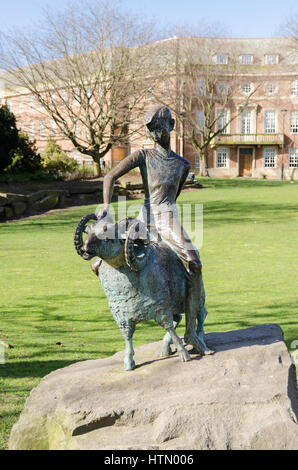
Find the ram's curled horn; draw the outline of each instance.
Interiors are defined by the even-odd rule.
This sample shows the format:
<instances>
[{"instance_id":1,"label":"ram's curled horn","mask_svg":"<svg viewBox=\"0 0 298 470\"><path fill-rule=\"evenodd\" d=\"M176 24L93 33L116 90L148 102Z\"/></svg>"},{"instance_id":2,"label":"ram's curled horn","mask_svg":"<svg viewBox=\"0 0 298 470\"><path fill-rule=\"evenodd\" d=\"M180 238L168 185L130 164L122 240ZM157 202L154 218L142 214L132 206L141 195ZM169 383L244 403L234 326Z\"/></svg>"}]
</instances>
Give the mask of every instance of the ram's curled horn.
<instances>
[{"instance_id":1,"label":"ram's curled horn","mask_svg":"<svg viewBox=\"0 0 298 470\"><path fill-rule=\"evenodd\" d=\"M125 258L127 264L132 270L136 272L141 270L146 264L150 253L150 246L149 242L148 231L145 225L139 222L137 222L131 225L126 238L124 250Z\"/></svg>"},{"instance_id":2,"label":"ram's curled horn","mask_svg":"<svg viewBox=\"0 0 298 470\"><path fill-rule=\"evenodd\" d=\"M86 255L88 254L82 252L83 243L83 233L88 233L88 228L87 223L91 220L97 221L98 217L94 214L89 214L85 216L79 222L75 231L74 242L75 248L78 254L87 260L92 258L92 256Z\"/></svg>"}]
</instances>

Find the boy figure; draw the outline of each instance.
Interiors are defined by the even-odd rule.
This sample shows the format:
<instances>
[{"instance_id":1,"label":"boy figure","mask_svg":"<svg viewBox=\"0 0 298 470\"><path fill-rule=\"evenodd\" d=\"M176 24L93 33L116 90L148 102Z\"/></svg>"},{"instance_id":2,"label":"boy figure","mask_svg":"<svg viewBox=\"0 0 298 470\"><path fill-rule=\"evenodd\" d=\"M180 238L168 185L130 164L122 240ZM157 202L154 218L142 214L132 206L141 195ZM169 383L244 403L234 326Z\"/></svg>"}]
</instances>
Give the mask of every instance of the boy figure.
<instances>
[{"instance_id":1,"label":"boy figure","mask_svg":"<svg viewBox=\"0 0 298 470\"><path fill-rule=\"evenodd\" d=\"M150 233L155 232L166 242L171 246L183 263L188 273L188 285L187 308L194 325L197 318L202 327L207 311L204 306L204 300L201 296L202 284L201 262L198 251L179 222L176 204L176 200L180 193L189 172L191 166L188 161L175 153L170 148L170 133L173 129L175 122L172 118L170 110L165 106L154 106L146 115L144 120L147 134L155 144L154 148L141 149L134 152L123 160L105 176L103 189L104 209L100 218L108 217L114 182L133 168L139 167L143 180L145 196L144 204L138 218L146 224ZM203 353L208 350L201 333L199 337L200 348L198 352ZM191 343L190 338L185 337L185 343Z\"/></svg>"}]
</instances>

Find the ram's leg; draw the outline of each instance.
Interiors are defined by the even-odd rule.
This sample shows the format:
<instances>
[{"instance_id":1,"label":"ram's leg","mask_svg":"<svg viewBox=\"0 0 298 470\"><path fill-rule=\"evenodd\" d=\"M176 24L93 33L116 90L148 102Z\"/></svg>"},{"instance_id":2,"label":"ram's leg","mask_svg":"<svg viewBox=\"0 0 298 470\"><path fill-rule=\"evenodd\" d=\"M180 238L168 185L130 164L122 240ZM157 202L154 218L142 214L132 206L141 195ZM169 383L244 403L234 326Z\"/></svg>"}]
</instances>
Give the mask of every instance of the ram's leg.
<instances>
[{"instance_id":1,"label":"ram's leg","mask_svg":"<svg viewBox=\"0 0 298 470\"><path fill-rule=\"evenodd\" d=\"M199 310L197 320L197 327L196 332L198 337L204 348L204 352L206 355L209 354L214 354L215 351L211 350L206 344L205 340L204 325L205 319L207 315L207 310L205 306L205 293L203 281L202 279L201 286L201 296L199 306Z\"/></svg>"},{"instance_id":2,"label":"ram's leg","mask_svg":"<svg viewBox=\"0 0 298 470\"><path fill-rule=\"evenodd\" d=\"M196 330L196 326L197 318L199 313L199 309L201 297L201 285L202 281L201 266L199 263L189 262L189 277L187 281L187 291L185 308L186 324L186 328L184 338L185 343L193 346L193 351L199 354L204 355L204 346L197 335Z\"/></svg>"},{"instance_id":3,"label":"ram's leg","mask_svg":"<svg viewBox=\"0 0 298 470\"><path fill-rule=\"evenodd\" d=\"M176 347L178 353L180 357L181 361L185 362L190 360L190 357L188 352L184 346L181 339L180 339L175 330L174 325L173 318L170 312L169 314L165 314L156 317L156 321L166 330L170 337L173 343Z\"/></svg>"},{"instance_id":4,"label":"ram's leg","mask_svg":"<svg viewBox=\"0 0 298 470\"><path fill-rule=\"evenodd\" d=\"M168 332L173 342L177 349L177 351L182 362L186 362L191 360L190 356L188 352L184 346L181 339L180 339L175 330L174 327L170 327L172 328L167 328L167 332Z\"/></svg>"},{"instance_id":5,"label":"ram's leg","mask_svg":"<svg viewBox=\"0 0 298 470\"><path fill-rule=\"evenodd\" d=\"M135 367L135 362L133 358L134 354L133 344L132 340L135 329L135 324L129 321L125 322L122 322L119 326L122 334L125 340L125 349L124 368L126 371L133 370Z\"/></svg>"},{"instance_id":6,"label":"ram's leg","mask_svg":"<svg viewBox=\"0 0 298 470\"><path fill-rule=\"evenodd\" d=\"M169 355L173 354L171 348L171 344L173 344L173 340L169 332L167 332L164 337L163 340L162 347L160 355L162 357L171 356ZM174 329L176 330L177 327L181 321L182 317L182 315L178 314L173 316L173 321Z\"/></svg>"}]
</instances>

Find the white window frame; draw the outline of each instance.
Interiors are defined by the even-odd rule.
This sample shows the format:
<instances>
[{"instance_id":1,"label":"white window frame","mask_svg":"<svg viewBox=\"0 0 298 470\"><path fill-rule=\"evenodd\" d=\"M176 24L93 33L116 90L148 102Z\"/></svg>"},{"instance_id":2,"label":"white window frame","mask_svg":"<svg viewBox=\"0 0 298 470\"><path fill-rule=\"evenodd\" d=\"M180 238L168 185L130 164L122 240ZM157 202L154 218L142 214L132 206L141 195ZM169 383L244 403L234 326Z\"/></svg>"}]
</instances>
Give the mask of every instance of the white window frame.
<instances>
[{"instance_id":1,"label":"white window frame","mask_svg":"<svg viewBox=\"0 0 298 470\"><path fill-rule=\"evenodd\" d=\"M276 168L276 159L277 161L276 154L276 149L273 147L264 147L263 154L263 167L266 168ZM267 156L266 154L267 152Z\"/></svg>"},{"instance_id":2,"label":"white window frame","mask_svg":"<svg viewBox=\"0 0 298 470\"><path fill-rule=\"evenodd\" d=\"M19 128L21 133L24 134L25 124L24 122L20 122L19 124Z\"/></svg>"},{"instance_id":3,"label":"white window frame","mask_svg":"<svg viewBox=\"0 0 298 470\"><path fill-rule=\"evenodd\" d=\"M74 121L74 135L77 137L81 136L80 135L80 129L79 122L78 118L75 118Z\"/></svg>"},{"instance_id":4,"label":"white window frame","mask_svg":"<svg viewBox=\"0 0 298 470\"><path fill-rule=\"evenodd\" d=\"M251 109L246 109L248 110L243 110L241 114L240 115L240 133L246 135L252 134L253 132L253 113ZM248 118L248 112L249 114L249 121Z\"/></svg>"},{"instance_id":5,"label":"white window frame","mask_svg":"<svg viewBox=\"0 0 298 470\"><path fill-rule=\"evenodd\" d=\"M205 125L205 119L204 110L197 109L196 112L196 121L199 126L203 129L204 129ZM201 128L200 130L197 126L196 129L196 133L200 134L201 132Z\"/></svg>"},{"instance_id":6,"label":"white window frame","mask_svg":"<svg viewBox=\"0 0 298 470\"><path fill-rule=\"evenodd\" d=\"M54 120L52 118L51 123L51 137L55 137L56 133L56 124Z\"/></svg>"},{"instance_id":7,"label":"white window frame","mask_svg":"<svg viewBox=\"0 0 298 470\"><path fill-rule=\"evenodd\" d=\"M35 109L35 100L34 95L31 95L30 98L30 109Z\"/></svg>"},{"instance_id":8,"label":"white window frame","mask_svg":"<svg viewBox=\"0 0 298 470\"><path fill-rule=\"evenodd\" d=\"M251 54L243 54L239 56L239 60L242 65L253 65L254 60L254 56Z\"/></svg>"},{"instance_id":9,"label":"white window frame","mask_svg":"<svg viewBox=\"0 0 298 470\"><path fill-rule=\"evenodd\" d=\"M40 139L42 139L42 141L45 137L45 122L46 121L42 120L40 122Z\"/></svg>"},{"instance_id":10,"label":"white window frame","mask_svg":"<svg viewBox=\"0 0 298 470\"><path fill-rule=\"evenodd\" d=\"M224 169L229 168L229 152L228 148L224 147L218 147L216 150L216 168L220 169Z\"/></svg>"},{"instance_id":11,"label":"white window frame","mask_svg":"<svg viewBox=\"0 0 298 470\"><path fill-rule=\"evenodd\" d=\"M66 104L68 101L68 94L67 90L62 90L61 95L62 100L63 104Z\"/></svg>"},{"instance_id":12,"label":"white window frame","mask_svg":"<svg viewBox=\"0 0 298 470\"><path fill-rule=\"evenodd\" d=\"M217 130L220 130L221 127L221 129L229 122L230 118L230 110L226 108L224 109L218 109L216 110L217 116ZM230 125L229 123L225 129L220 132L223 134L229 134L229 131ZM219 116L223 111L224 113L221 117ZM220 125L220 124L223 119L223 122L221 126Z\"/></svg>"},{"instance_id":13,"label":"white window frame","mask_svg":"<svg viewBox=\"0 0 298 470\"><path fill-rule=\"evenodd\" d=\"M206 92L206 82L205 78L201 78L196 80L196 88L199 95L201 95L205 96Z\"/></svg>"},{"instance_id":14,"label":"white window frame","mask_svg":"<svg viewBox=\"0 0 298 470\"><path fill-rule=\"evenodd\" d=\"M279 55L277 54L265 54L265 64L268 65L275 65L279 63Z\"/></svg>"},{"instance_id":15,"label":"white window frame","mask_svg":"<svg viewBox=\"0 0 298 470\"><path fill-rule=\"evenodd\" d=\"M249 82L248 82L241 84L241 92L246 95L248 95L254 91L254 87L253 83Z\"/></svg>"},{"instance_id":16,"label":"white window frame","mask_svg":"<svg viewBox=\"0 0 298 470\"><path fill-rule=\"evenodd\" d=\"M290 149L289 150L289 157L288 164L289 168L298 168L298 148L292 148Z\"/></svg>"},{"instance_id":17,"label":"white window frame","mask_svg":"<svg viewBox=\"0 0 298 470\"><path fill-rule=\"evenodd\" d=\"M290 116L290 133L293 134L297 134L298 132L298 110L293 110L295 111L291 111Z\"/></svg>"},{"instance_id":18,"label":"white window frame","mask_svg":"<svg viewBox=\"0 0 298 470\"><path fill-rule=\"evenodd\" d=\"M296 80L294 80L291 84L291 96L298 96L298 79Z\"/></svg>"},{"instance_id":19,"label":"white window frame","mask_svg":"<svg viewBox=\"0 0 298 470\"><path fill-rule=\"evenodd\" d=\"M22 95L19 99L19 111L20 113L24 112L24 98Z\"/></svg>"},{"instance_id":20,"label":"white window frame","mask_svg":"<svg viewBox=\"0 0 298 470\"><path fill-rule=\"evenodd\" d=\"M264 89L265 87L265 90L266 94L270 96L271 95L275 94L277 91L277 87L276 83L271 82L267 82L269 83L266 83Z\"/></svg>"},{"instance_id":21,"label":"white window frame","mask_svg":"<svg viewBox=\"0 0 298 470\"><path fill-rule=\"evenodd\" d=\"M276 134L277 132L277 114L275 110L265 110L264 113L264 133L267 134ZM272 113L271 117L269 117L269 113Z\"/></svg>"},{"instance_id":22,"label":"white window frame","mask_svg":"<svg viewBox=\"0 0 298 470\"><path fill-rule=\"evenodd\" d=\"M200 169L200 160L199 155L197 152L195 155L195 169Z\"/></svg>"},{"instance_id":23,"label":"white window frame","mask_svg":"<svg viewBox=\"0 0 298 470\"><path fill-rule=\"evenodd\" d=\"M74 90L73 95L73 105L76 106L80 106L80 99L79 92L78 90Z\"/></svg>"},{"instance_id":24,"label":"white window frame","mask_svg":"<svg viewBox=\"0 0 298 470\"><path fill-rule=\"evenodd\" d=\"M11 112L13 112L12 100L10 99L9 98L6 102L6 104L8 108L10 111Z\"/></svg>"},{"instance_id":25,"label":"white window frame","mask_svg":"<svg viewBox=\"0 0 298 470\"><path fill-rule=\"evenodd\" d=\"M219 65L226 65L228 64L228 60L229 58L228 54L216 54L215 59L216 64Z\"/></svg>"},{"instance_id":26,"label":"white window frame","mask_svg":"<svg viewBox=\"0 0 298 470\"><path fill-rule=\"evenodd\" d=\"M34 140L35 138L35 125L34 121L30 121L29 128L29 136L30 140Z\"/></svg>"}]
</instances>

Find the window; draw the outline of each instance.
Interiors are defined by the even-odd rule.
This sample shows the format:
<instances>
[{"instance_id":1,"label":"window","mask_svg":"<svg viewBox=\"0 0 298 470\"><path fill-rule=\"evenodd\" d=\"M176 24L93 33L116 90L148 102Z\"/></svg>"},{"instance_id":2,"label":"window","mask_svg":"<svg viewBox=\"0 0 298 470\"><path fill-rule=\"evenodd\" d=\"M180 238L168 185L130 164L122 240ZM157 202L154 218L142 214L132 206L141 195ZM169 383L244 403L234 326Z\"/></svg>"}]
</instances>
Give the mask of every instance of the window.
<instances>
[{"instance_id":1,"label":"window","mask_svg":"<svg viewBox=\"0 0 298 470\"><path fill-rule=\"evenodd\" d=\"M41 120L40 123L40 139L44 139L45 137L45 124L44 120Z\"/></svg>"},{"instance_id":2,"label":"window","mask_svg":"<svg viewBox=\"0 0 298 470\"><path fill-rule=\"evenodd\" d=\"M251 134L252 130L252 111L250 110L246 110L241 113L241 134Z\"/></svg>"},{"instance_id":3,"label":"window","mask_svg":"<svg viewBox=\"0 0 298 470\"><path fill-rule=\"evenodd\" d=\"M63 90L61 94L61 96L63 103L67 103L68 97L67 91L65 90Z\"/></svg>"},{"instance_id":4,"label":"window","mask_svg":"<svg viewBox=\"0 0 298 470\"><path fill-rule=\"evenodd\" d=\"M298 168L298 148L291 148L289 151L289 168Z\"/></svg>"},{"instance_id":5,"label":"window","mask_svg":"<svg viewBox=\"0 0 298 470\"><path fill-rule=\"evenodd\" d=\"M241 89L242 93L246 94L250 94L253 90L254 88L252 83L244 83L241 87Z\"/></svg>"},{"instance_id":6,"label":"window","mask_svg":"<svg viewBox=\"0 0 298 470\"><path fill-rule=\"evenodd\" d=\"M163 94L166 94L167 92L167 82L165 79L163 82Z\"/></svg>"},{"instance_id":7,"label":"window","mask_svg":"<svg viewBox=\"0 0 298 470\"><path fill-rule=\"evenodd\" d=\"M12 113L13 108L12 105L12 101L13 100L9 99L6 104L7 104L7 106Z\"/></svg>"},{"instance_id":8,"label":"window","mask_svg":"<svg viewBox=\"0 0 298 470\"><path fill-rule=\"evenodd\" d=\"M73 105L78 106L80 105L80 97L79 92L78 90L74 90L73 97Z\"/></svg>"},{"instance_id":9,"label":"window","mask_svg":"<svg viewBox=\"0 0 298 470\"><path fill-rule=\"evenodd\" d=\"M275 148L271 148L267 147L269 148L264 148L264 167L267 168L274 168L276 165L276 152Z\"/></svg>"},{"instance_id":10,"label":"window","mask_svg":"<svg viewBox=\"0 0 298 470\"><path fill-rule=\"evenodd\" d=\"M34 109L34 96L30 96L30 108L33 109Z\"/></svg>"},{"instance_id":11,"label":"window","mask_svg":"<svg viewBox=\"0 0 298 470\"><path fill-rule=\"evenodd\" d=\"M278 54L266 54L265 57L265 64L267 65L271 65L278 64L279 60L279 58Z\"/></svg>"},{"instance_id":12,"label":"window","mask_svg":"<svg viewBox=\"0 0 298 470\"><path fill-rule=\"evenodd\" d=\"M200 169L200 159L198 154L195 154L195 169Z\"/></svg>"},{"instance_id":13,"label":"window","mask_svg":"<svg viewBox=\"0 0 298 470\"><path fill-rule=\"evenodd\" d=\"M277 90L277 85L274 83L267 83L265 86L265 91L267 95L271 95L275 93Z\"/></svg>"},{"instance_id":14,"label":"window","mask_svg":"<svg viewBox=\"0 0 298 470\"><path fill-rule=\"evenodd\" d=\"M217 111L217 117L218 115L217 124L217 128L219 131L220 129L222 134L227 134L228 130L228 128L224 126L226 126L228 122L228 110L224 109L224 110L222 109Z\"/></svg>"},{"instance_id":15,"label":"window","mask_svg":"<svg viewBox=\"0 0 298 470\"><path fill-rule=\"evenodd\" d=\"M153 88L150 84L150 86L148 86L147 91L147 99L152 99L153 97Z\"/></svg>"},{"instance_id":16,"label":"window","mask_svg":"<svg viewBox=\"0 0 298 470\"><path fill-rule=\"evenodd\" d=\"M22 97L24 96L20 97L19 102L19 112L23 112L24 110L24 97Z\"/></svg>"},{"instance_id":17,"label":"window","mask_svg":"<svg viewBox=\"0 0 298 470\"><path fill-rule=\"evenodd\" d=\"M34 140L35 136L35 126L33 121L30 121L29 130L29 136L30 140Z\"/></svg>"},{"instance_id":18,"label":"window","mask_svg":"<svg viewBox=\"0 0 298 470\"><path fill-rule=\"evenodd\" d=\"M24 134L25 123L24 122L20 122L19 124L19 128L21 133Z\"/></svg>"},{"instance_id":19,"label":"window","mask_svg":"<svg viewBox=\"0 0 298 470\"><path fill-rule=\"evenodd\" d=\"M137 116L135 113L133 116L133 131L136 132L137 130L137 125L138 121Z\"/></svg>"},{"instance_id":20,"label":"window","mask_svg":"<svg viewBox=\"0 0 298 470\"><path fill-rule=\"evenodd\" d=\"M201 133L204 128L205 124L204 110L196 110L196 120L198 127L196 128L196 132L199 133Z\"/></svg>"},{"instance_id":21,"label":"window","mask_svg":"<svg viewBox=\"0 0 298 470\"><path fill-rule=\"evenodd\" d=\"M225 148L218 148L217 151L217 159L216 164L217 168L228 168L228 150Z\"/></svg>"},{"instance_id":22,"label":"window","mask_svg":"<svg viewBox=\"0 0 298 470\"><path fill-rule=\"evenodd\" d=\"M229 90L229 88L226 82L219 82L217 85L217 90L218 94L223 95L227 95Z\"/></svg>"},{"instance_id":23,"label":"window","mask_svg":"<svg viewBox=\"0 0 298 470\"><path fill-rule=\"evenodd\" d=\"M291 96L298 96L298 80L296 80L291 83Z\"/></svg>"},{"instance_id":24,"label":"window","mask_svg":"<svg viewBox=\"0 0 298 470\"><path fill-rule=\"evenodd\" d=\"M74 122L74 134L77 138L80 134L79 123L77 119L75 119Z\"/></svg>"},{"instance_id":25,"label":"window","mask_svg":"<svg viewBox=\"0 0 298 470\"><path fill-rule=\"evenodd\" d=\"M290 115L290 132L293 133L298 133L298 111L292 111Z\"/></svg>"},{"instance_id":26,"label":"window","mask_svg":"<svg viewBox=\"0 0 298 470\"><path fill-rule=\"evenodd\" d=\"M275 111L265 111L265 115L264 132L268 134L271 134L276 133L276 115Z\"/></svg>"},{"instance_id":27,"label":"window","mask_svg":"<svg viewBox=\"0 0 298 470\"><path fill-rule=\"evenodd\" d=\"M54 120L51 120L51 137L55 137L55 134L56 124Z\"/></svg>"},{"instance_id":28,"label":"window","mask_svg":"<svg viewBox=\"0 0 298 470\"><path fill-rule=\"evenodd\" d=\"M41 94L39 98L39 110L44 111L45 109L43 104L45 99L44 95Z\"/></svg>"},{"instance_id":29,"label":"window","mask_svg":"<svg viewBox=\"0 0 298 470\"><path fill-rule=\"evenodd\" d=\"M203 95L205 95L206 91L206 82L204 78L201 78L196 80L196 86L198 94Z\"/></svg>"},{"instance_id":30,"label":"window","mask_svg":"<svg viewBox=\"0 0 298 470\"><path fill-rule=\"evenodd\" d=\"M253 64L253 55L247 54L245 54L240 56L240 63L243 65L249 65Z\"/></svg>"},{"instance_id":31,"label":"window","mask_svg":"<svg viewBox=\"0 0 298 470\"><path fill-rule=\"evenodd\" d=\"M224 54L218 54L217 56L216 54L215 60L216 64L220 65L224 65L228 64L228 55Z\"/></svg>"}]
</instances>

